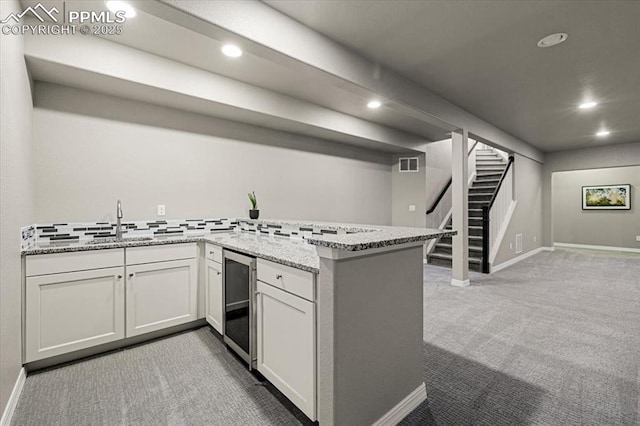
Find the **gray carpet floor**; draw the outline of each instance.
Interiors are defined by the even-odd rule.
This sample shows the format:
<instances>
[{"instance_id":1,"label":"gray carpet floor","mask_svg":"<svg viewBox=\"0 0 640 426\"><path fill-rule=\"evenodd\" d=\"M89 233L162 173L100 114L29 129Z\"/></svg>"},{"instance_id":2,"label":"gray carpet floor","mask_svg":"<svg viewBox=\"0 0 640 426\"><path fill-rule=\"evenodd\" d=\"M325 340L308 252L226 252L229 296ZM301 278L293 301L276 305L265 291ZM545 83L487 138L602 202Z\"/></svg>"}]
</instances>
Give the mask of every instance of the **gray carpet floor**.
<instances>
[{"instance_id":1,"label":"gray carpet floor","mask_svg":"<svg viewBox=\"0 0 640 426\"><path fill-rule=\"evenodd\" d=\"M208 326L199 329L60 367L32 374L28 376L11 424L15 426L70 425L154 425L297 425L308 423L308 419L270 385L260 382L229 351Z\"/></svg>"},{"instance_id":2,"label":"gray carpet floor","mask_svg":"<svg viewBox=\"0 0 640 426\"><path fill-rule=\"evenodd\" d=\"M438 267L425 267L424 361L428 399L403 421L405 425L640 425L640 256L636 254L557 249L553 252L543 252L492 275L471 274L472 287L462 288L450 287L451 270Z\"/></svg>"},{"instance_id":3,"label":"gray carpet floor","mask_svg":"<svg viewBox=\"0 0 640 426\"><path fill-rule=\"evenodd\" d=\"M462 289L450 287L450 270L425 265L424 370L428 399L403 421L402 425L640 425L640 255L559 249L554 252L541 253L493 275L471 274L472 287ZM28 376L11 425L281 425L306 423L304 416L269 385L263 385L243 367L207 327L143 345Z\"/></svg>"}]
</instances>

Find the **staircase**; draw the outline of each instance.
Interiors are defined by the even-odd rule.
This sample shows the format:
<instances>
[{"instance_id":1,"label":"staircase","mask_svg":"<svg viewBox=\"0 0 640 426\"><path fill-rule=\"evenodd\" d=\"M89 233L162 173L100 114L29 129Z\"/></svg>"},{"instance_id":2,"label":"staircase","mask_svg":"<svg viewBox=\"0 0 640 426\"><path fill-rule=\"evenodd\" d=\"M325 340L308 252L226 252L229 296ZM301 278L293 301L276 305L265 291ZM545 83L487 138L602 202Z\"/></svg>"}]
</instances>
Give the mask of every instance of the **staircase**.
<instances>
[{"instance_id":1,"label":"staircase","mask_svg":"<svg viewBox=\"0 0 640 426\"><path fill-rule=\"evenodd\" d=\"M490 147L482 149L476 149L476 176L469 189L468 207L469 225L469 269L481 272L482 268L482 253L483 249L482 228L482 205L488 205L498 185L500 179L508 163ZM436 244L432 252L427 255L427 263L441 266L452 267L452 237L443 237ZM452 229L452 218L446 224L445 229Z\"/></svg>"}]
</instances>

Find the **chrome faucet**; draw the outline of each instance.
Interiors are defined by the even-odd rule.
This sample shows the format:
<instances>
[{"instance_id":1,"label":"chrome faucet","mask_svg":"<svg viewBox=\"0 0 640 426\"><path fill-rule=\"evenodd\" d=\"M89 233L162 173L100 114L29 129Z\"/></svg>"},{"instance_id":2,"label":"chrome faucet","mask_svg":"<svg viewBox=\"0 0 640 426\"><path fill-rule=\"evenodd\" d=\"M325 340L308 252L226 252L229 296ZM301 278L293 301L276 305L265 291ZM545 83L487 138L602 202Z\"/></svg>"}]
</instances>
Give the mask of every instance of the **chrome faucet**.
<instances>
[{"instance_id":1,"label":"chrome faucet","mask_svg":"<svg viewBox=\"0 0 640 426\"><path fill-rule=\"evenodd\" d=\"M123 213L122 209L121 202L120 200L117 200L117 210L116 217L117 215L116 234L116 239L121 241L122 237L122 227L121 220L123 217Z\"/></svg>"}]
</instances>

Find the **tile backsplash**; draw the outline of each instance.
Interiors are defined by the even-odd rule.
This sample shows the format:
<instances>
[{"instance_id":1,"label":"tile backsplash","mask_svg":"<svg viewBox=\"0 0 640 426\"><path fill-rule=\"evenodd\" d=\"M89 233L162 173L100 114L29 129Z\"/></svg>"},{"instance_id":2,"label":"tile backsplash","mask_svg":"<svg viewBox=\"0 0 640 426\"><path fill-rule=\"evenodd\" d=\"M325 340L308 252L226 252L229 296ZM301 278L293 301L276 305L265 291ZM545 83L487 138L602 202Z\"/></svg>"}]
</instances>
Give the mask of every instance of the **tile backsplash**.
<instances>
[{"instance_id":1,"label":"tile backsplash","mask_svg":"<svg viewBox=\"0 0 640 426\"><path fill-rule=\"evenodd\" d=\"M77 242L105 238L111 238L116 236L116 222L85 222L81 223L59 223L30 225L21 229L21 250L33 247L36 243ZM215 232L234 230L240 224L236 219L223 218L219 219L191 219L144 221L122 221L122 229L123 237L153 237L167 235L198 235Z\"/></svg>"},{"instance_id":2,"label":"tile backsplash","mask_svg":"<svg viewBox=\"0 0 640 426\"><path fill-rule=\"evenodd\" d=\"M336 228L326 229L321 226L308 227L295 225L282 225L261 223L244 219L221 218L217 219L187 219L143 221L122 221L123 238L170 236L174 235L193 236L225 231L237 231L296 239L316 238L328 234L350 234L358 231ZM116 236L116 222L84 222L82 223L67 223L35 224L21 228L21 250L31 249L37 245L70 242L84 242L106 238L112 238Z\"/></svg>"},{"instance_id":3,"label":"tile backsplash","mask_svg":"<svg viewBox=\"0 0 640 426\"><path fill-rule=\"evenodd\" d=\"M353 232L342 229L324 229L320 226L316 227L307 227L295 225L282 225L258 223L250 220L239 220L239 226L242 231L265 235L271 235L302 239L329 234L348 234Z\"/></svg>"}]
</instances>

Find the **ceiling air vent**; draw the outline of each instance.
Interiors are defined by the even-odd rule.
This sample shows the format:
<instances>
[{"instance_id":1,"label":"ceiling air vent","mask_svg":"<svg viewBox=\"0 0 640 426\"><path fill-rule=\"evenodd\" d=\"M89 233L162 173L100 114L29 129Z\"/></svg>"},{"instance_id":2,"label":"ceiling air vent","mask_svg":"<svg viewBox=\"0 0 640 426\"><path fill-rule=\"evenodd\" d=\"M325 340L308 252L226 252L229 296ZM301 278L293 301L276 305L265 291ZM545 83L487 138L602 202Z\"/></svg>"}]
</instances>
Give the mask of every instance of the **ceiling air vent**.
<instances>
[{"instance_id":1,"label":"ceiling air vent","mask_svg":"<svg viewBox=\"0 0 640 426\"><path fill-rule=\"evenodd\" d=\"M410 157L408 158L400 158L399 161L399 171L402 172L417 172L419 171L418 166L418 157Z\"/></svg>"}]
</instances>

